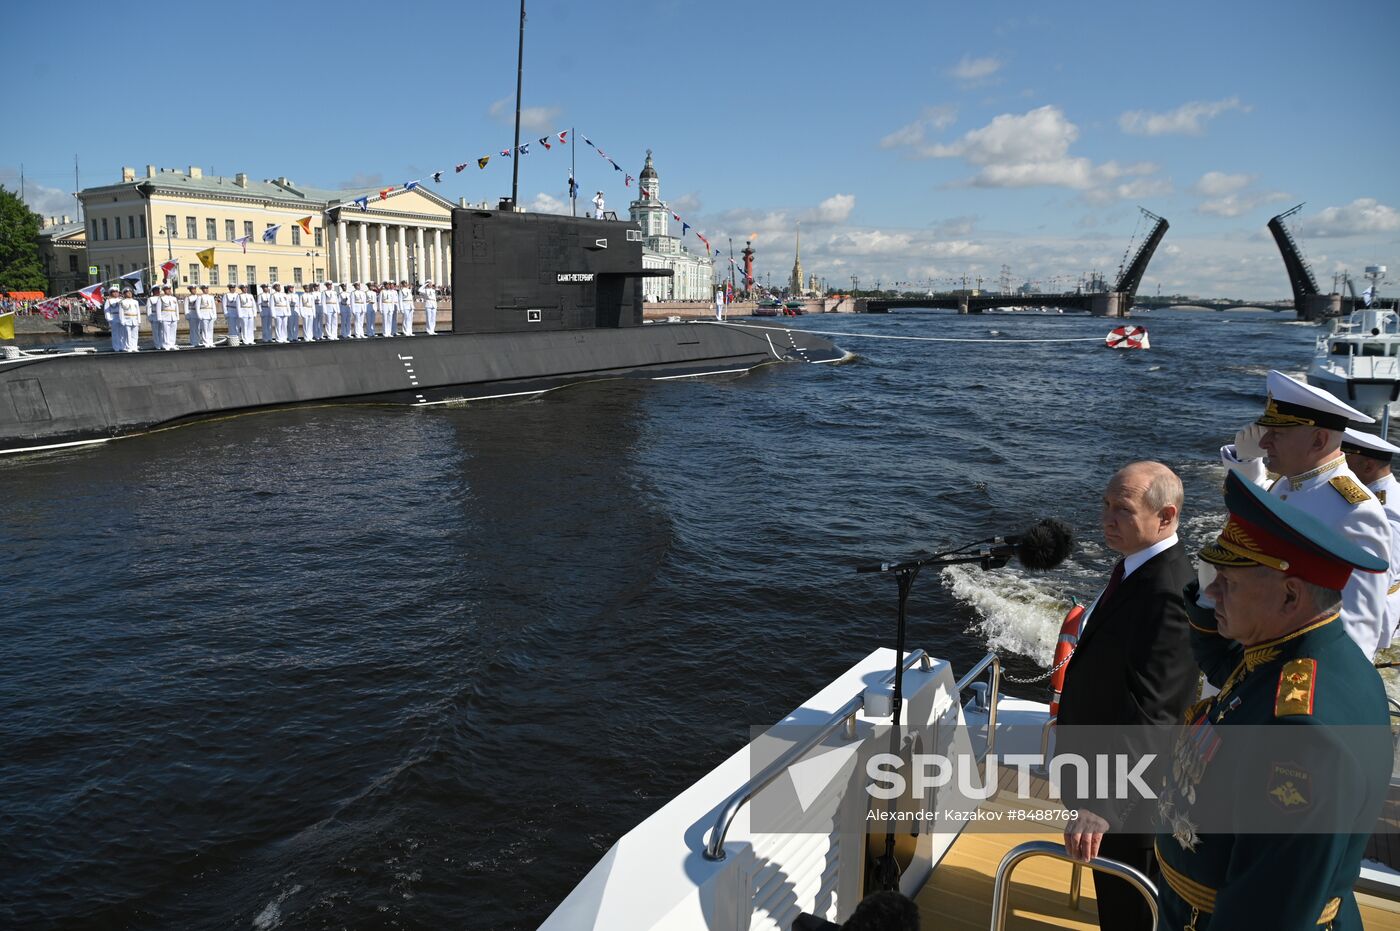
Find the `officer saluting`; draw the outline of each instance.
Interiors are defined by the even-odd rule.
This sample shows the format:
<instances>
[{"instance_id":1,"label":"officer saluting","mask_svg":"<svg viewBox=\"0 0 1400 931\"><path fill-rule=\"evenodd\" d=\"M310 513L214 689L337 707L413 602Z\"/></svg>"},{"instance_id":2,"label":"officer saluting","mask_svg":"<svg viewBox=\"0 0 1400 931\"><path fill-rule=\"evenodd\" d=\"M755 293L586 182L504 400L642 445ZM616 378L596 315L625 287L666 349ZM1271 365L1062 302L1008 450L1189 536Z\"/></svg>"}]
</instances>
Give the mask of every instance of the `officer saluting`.
<instances>
[{"instance_id":1,"label":"officer saluting","mask_svg":"<svg viewBox=\"0 0 1400 931\"><path fill-rule=\"evenodd\" d=\"M1351 471L1340 448L1347 422L1374 423L1374 419L1342 402L1332 394L1293 379L1275 370L1266 377L1269 399L1265 413L1236 436L1236 443L1220 450L1226 465L1257 484L1266 485L1265 468L1282 476L1268 486L1271 494L1302 510L1388 564L1391 559L1391 530L1383 508ZM1387 574L1354 574L1343 593L1342 622L1368 658L1373 658L1387 626L1386 593L1389 583Z\"/></svg>"},{"instance_id":2,"label":"officer saluting","mask_svg":"<svg viewBox=\"0 0 1400 931\"><path fill-rule=\"evenodd\" d=\"M1391 751L1387 700L1379 675L1338 619L1342 588L1354 574L1385 574L1386 563L1299 509L1230 472L1224 487L1229 520L1216 541L1199 554L1219 570L1207 593L1218 605L1214 612L1197 608L1197 582L1185 589L1195 650L1207 677L1221 692L1193 706L1173 753L1171 771L1158 804L1163 826L1155 844L1165 886L1161 891L1161 928L1228 929L1361 928L1360 914L1352 893L1370 830L1375 824L1390 781Z\"/></svg>"},{"instance_id":3,"label":"officer saluting","mask_svg":"<svg viewBox=\"0 0 1400 931\"><path fill-rule=\"evenodd\" d=\"M1386 648L1394 639L1396 625L1400 623L1400 488L1392 472L1393 456L1400 453L1400 448L1378 436L1349 427L1344 432L1341 448L1346 457L1348 465L1361 481L1375 496L1385 510L1392 532L1390 584L1387 593L1388 616L1387 627L1382 633L1379 648Z\"/></svg>"}]
</instances>

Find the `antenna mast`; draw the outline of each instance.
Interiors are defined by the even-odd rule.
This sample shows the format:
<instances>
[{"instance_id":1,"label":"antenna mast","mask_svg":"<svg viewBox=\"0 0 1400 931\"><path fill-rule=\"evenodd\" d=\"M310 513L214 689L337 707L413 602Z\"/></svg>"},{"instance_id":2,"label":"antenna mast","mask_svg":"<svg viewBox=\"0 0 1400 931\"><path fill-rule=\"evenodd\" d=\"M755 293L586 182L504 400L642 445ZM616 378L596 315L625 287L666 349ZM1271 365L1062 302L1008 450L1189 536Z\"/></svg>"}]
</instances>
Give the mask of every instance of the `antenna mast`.
<instances>
[{"instance_id":1,"label":"antenna mast","mask_svg":"<svg viewBox=\"0 0 1400 931\"><path fill-rule=\"evenodd\" d=\"M526 17L525 6L525 0L521 0L518 48L517 79L517 89L515 113L514 148L512 155L512 186L511 205L514 210L518 204L518 180L520 156L519 148L520 144L521 103L523 71L523 42Z\"/></svg>"}]
</instances>

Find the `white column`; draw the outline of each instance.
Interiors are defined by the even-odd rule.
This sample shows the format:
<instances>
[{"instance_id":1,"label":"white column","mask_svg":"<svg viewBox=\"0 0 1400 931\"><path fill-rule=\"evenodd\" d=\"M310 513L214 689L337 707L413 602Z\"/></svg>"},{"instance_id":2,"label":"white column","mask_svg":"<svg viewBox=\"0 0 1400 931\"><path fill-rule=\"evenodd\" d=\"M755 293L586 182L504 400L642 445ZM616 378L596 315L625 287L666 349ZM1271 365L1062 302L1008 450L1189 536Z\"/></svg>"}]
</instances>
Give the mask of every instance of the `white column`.
<instances>
[{"instance_id":1,"label":"white column","mask_svg":"<svg viewBox=\"0 0 1400 931\"><path fill-rule=\"evenodd\" d=\"M378 254L378 259L376 271L376 279L380 281L386 280L391 276L387 273L388 243L387 225L382 223L379 225Z\"/></svg>"},{"instance_id":2,"label":"white column","mask_svg":"<svg viewBox=\"0 0 1400 931\"><path fill-rule=\"evenodd\" d=\"M403 280L408 278L407 248L407 237L408 227L400 224L397 231L397 245L398 269L395 280Z\"/></svg>"},{"instance_id":3,"label":"white column","mask_svg":"<svg viewBox=\"0 0 1400 931\"><path fill-rule=\"evenodd\" d=\"M446 283L442 270L441 229L434 229L433 234L433 279L436 285L440 286Z\"/></svg>"},{"instance_id":4,"label":"white column","mask_svg":"<svg viewBox=\"0 0 1400 931\"><path fill-rule=\"evenodd\" d=\"M367 244L367 224L363 222L357 222L358 234L358 253L357 257L358 277L362 284L366 282L368 272L368 268L366 260Z\"/></svg>"},{"instance_id":5,"label":"white column","mask_svg":"<svg viewBox=\"0 0 1400 931\"><path fill-rule=\"evenodd\" d=\"M325 280L335 280L336 276L337 256L337 246L334 235L335 229L323 220L325 249L327 265L325 271Z\"/></svg>"},{"instance_id":6,"label":"white column","mask_svg":"<svg viewBox=\"0 0 1400 931\"><path fill-rule=\"evenodd\" d=\"M415 228L416 267L419 284L424 278L428 277L426 273L426 256L424 246L424 232L422 226Z\"/></svg>"},{"instance_id":7,"label":"white column","mask_svg":"<svg viewBox=\"0 0 1400 931\"><path fill-rule=\"evenodd\" d=\"M348 268L349 264L348 260L349 252L347 238L347 221L337 216L335 252L336 260L336 273L332 278L339 283L345 283L349 273Z\"/></svg>"},{"instance_id":8,"label":"white column","mask_svg":"<svg viewBox=\"0 0 1400 931\"><path fill-rule=\"evenodd\" d=\"M452 245L449 239L442 251L443 266L442 273L444 282L452 287L453 258L452 257Z\"/></svg>"}]
</instances>

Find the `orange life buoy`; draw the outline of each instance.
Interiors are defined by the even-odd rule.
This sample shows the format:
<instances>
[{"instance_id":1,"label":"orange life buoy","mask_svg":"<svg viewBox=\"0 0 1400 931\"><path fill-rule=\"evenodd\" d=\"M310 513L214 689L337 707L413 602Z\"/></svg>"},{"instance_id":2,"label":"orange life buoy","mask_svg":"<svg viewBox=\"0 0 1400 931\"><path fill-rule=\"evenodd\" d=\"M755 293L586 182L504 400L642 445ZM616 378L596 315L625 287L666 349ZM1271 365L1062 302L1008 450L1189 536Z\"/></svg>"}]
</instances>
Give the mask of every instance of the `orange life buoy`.
<instances>
[{"instance_id":1,"label":"orange life buoy","mask_svg":"<svg viewBox=\"0 0 1400 931\"><path fill-rule=\"evenodd\" d=\"M1057 717L1069 660L1077 644L1081 621L1085 612L1084 606L1075 601L1065 618L1060 631L1054 656L1053 671L1050 679L1053 695L1050 704L1050 716Z\"/></svg>"}]
</instances>

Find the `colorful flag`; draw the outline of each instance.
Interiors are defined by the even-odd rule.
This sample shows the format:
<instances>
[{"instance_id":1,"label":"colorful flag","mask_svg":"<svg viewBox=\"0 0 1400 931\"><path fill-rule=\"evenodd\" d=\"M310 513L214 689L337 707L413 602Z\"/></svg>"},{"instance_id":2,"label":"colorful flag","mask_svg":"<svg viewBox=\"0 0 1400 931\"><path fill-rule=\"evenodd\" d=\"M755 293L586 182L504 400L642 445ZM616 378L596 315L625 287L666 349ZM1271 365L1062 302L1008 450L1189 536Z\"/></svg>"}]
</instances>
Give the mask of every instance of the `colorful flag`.
<instances>
[{"instance_id":1,"label":"colorful flag","mask_svg":"<svg viewBox=\"0 0 1400 931\"><path fill-rule=\"evenodd\" d=\"M269 243L275 243L277 234L281 227L281 223L267 227L262 235L263 241Z\"/></svg>"},{"instance_id":2,"label":"colorful flag","mask_svg":"<svg viewBox=\"0 0 1400 931\"><path fill-rule=\"evenodd\" d=\"M232 240L232 242L239 244L242 248L243 253L246 254L248 245L251 239L251 236L245 236Z\"/></svg>"},{"instance_id":3,"label":"colorful flag","mask_svg":"<svg viewBox=\"0 0 1400 931\"><path fill-rule=\"evenodd\" d=\"M622 173L622 170L618 164L614 160L609 159L610 163L615 170Z\"/></svg>"},{"instance_id":4,"label":"colorful flag","mask_svg":"<svg viewBox=\"0 0 1400 931\"><path fill-rule=\"evenodd\" d=\"M629 174L625 174L624 183L626 187L630 187L631 182L635 179Z\"/></svg>"},{"instance_id":5,"label":"colorful flag","mask_svg":"<svg viewBox=\"0 0 1400 931\"><path fill-rule=\"evenodd\" d=\"M711 246L709 240L697 231L695 234L705 245L707 250L707 254L711 253Z\"/></svg>"},{"instance_id":6,"label":"colorful flag","mask_svg":"<svg viewBox=\"0 0 1400 931\"><path fill-rule=\"evenodd\" d=\"M546 150L550 150L552 148L547 136L545 137L540 137L538 141Z\"/></svg>"},{"instance_id":7,"label":"colorful flag","mask_svg":"<svg viewBox=\"0 0 1400 931\"><path fill-rule=\"evenodd\" d=\"M386 200L389 193L390 193L395 189L393 188L380 189L379 195L381 200Z\"/></svg>"},{"instance_id":8,"label":"colorful flag","mask_svg":"<svg viewBox=\"0 0 1400 931\"><path fill-rule=\"evenodd\" d=\"M567 144L566 136L568 131L563 131L558 133L558 137L560 144Z\"/></svg>"},{"instance_id":9,"label":"colorful flag","mask_svg":"<svg viewBox=\"0 0 1400 931\"><path fill-rule=\"evenodd\" d=\"M215 264L215 249L211 246L210 248L197 252L196 256L205 269L213 269Z\"/></svg>"},{"instance_id":10,"label":"colorful flag","mask_svg":"<svg viewBox=\"0 0 1400 931\"><path fill-rule=\"evenodd\" d=\"M431 176L434 183L441 183L443 171L435 171Z\"/></svg>"},{"instance_id":11,"label":"colorful flag","mask_svg":"<svg viewBox=\"0 0 1400 931\"><path fill-rule=\"evenodd\" d=\"M354 199L353 203L363 211L367 211L369 198L367 194L358 198Z\"/></svg>"},{"instance_id":12,"label":"colorful flag","mask_svg":"<svg viewBox=\"0 0 1400 931\"><path fill-rule=\"evenodd\" d=\"M313 217L309 215L296 221L301 228L304 234L310 235L311 231L311 224Z\"/></svg>"},{"instance_id":13,"label":"colorful flag","mask_svg":"<svg viewBox=\"0 0 1400 931\"><path fill-rule=\"evenodd\" d=\"M77 292L91 306L100 308L101 306L104 294L102 286L100 284L81 289Z\"/></svg>"},{"instance_id":14,"label":"colorful flag","mask_svg":"<svg viewBox=\"0 0 1400 931\"><path fill-rule=\"evenodd\" d=\"M405 190L412 190L420 185L420 180L415 180L405 183L403 186Z\"/></svg>"},{"instance_id":15,"label":"colorful flag","mask_svg":"<svg viewBox=\"0 0 1400 931\"><path fill-rule=\"evenodd\" d=\"M529 143L519 145L519 153L522 155L529 155L528 148Z\"/></svg>"},{"instance_id":16,"label":"colorful flag","mask_svg":"<svg viewBox=\"0 0 1400 931\"><path fill-rule=\"evenodd\" d=\"M682 220L682 239L688 230L689 232L690 227L688 223Z\"/></svg>"},{"instance_id":17,"label":"colorful flag","mask_svg":"<svg viewBox=\"0 0 1400 931\"><path fill-rule=\"evenodd\" d=\"M643 199L650 199L651 195L647 189L642 189L642 195Z\"/></svg>"},{"instance_id":18,"label":"colorful flag","mask_svg":"<svg viewBox=\"0 0 1400 931\"><path fill-rule=\"evenodd\" d=\"M165 280L169 280L172 276L177 268L177 263L171 260L161 264L160 269Z\"/></svg>"},{"instance_id":19,"label":"colorful flag","mask_svg":"<svg viewBox=\"0 0 1400 931\"><path fill-rule=\"evenodd\" d=\"M14 325L15 317L14 311L0 315L0 340L15 340L15 335Z\"/></svg>"},{"instance_id":20,"label":"colorful flag","mask_svg":"<svg viewBox=\"0 0 1400 931\"><path fill-rule=\"evenodd\" d=\"M484 169L490 160L490 156L478 158L477 162L479 169Z\"/></svg>"},{"instance_id":21,"label":"colorful flag","mask_svg":"<svg viewBox=\"0 0 1400 931\"><path fill-rule=\"evenodd\" d=\"M512 157L512 150L508 148L501 150L500 155L507 158Z\"/></svg>"},{"instance_id":22,"label":"colorful flag","mask_svg":"<svg viewBox=\"0 0 1400 931\"><path fill-rule=\"evenodd\" d=\"M120 280L131 283L135 294L140 295L144 293L144 270L136 270L121 276Z\"/></svg>"},{"instance_id":23,"label":"colorful flag","mask_svg":"<svg viewBox=\"0 0 1400 931\"><path fill-rule=\"evenodd\" d=\"M35 307L46 319L53 319L59 316L61 309L55 300L50 299L42 302Z\"/></svg>"}]
</instances>

